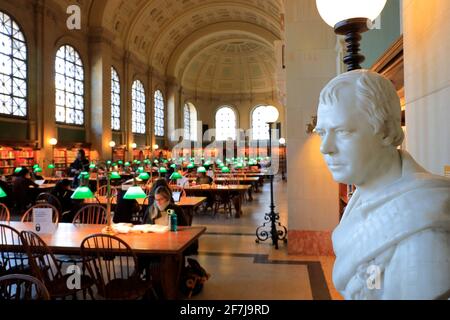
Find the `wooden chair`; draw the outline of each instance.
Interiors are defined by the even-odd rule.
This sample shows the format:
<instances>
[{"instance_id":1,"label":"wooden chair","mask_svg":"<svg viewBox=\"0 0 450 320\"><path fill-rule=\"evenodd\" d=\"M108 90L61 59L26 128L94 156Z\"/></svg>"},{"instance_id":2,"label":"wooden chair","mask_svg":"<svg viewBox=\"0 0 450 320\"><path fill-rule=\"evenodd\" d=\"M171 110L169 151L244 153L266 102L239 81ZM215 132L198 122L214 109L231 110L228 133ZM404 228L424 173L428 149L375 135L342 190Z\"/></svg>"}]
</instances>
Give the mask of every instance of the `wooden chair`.
<instances>
[{"instance_id":1,"label":"wooden chair","mask_svg":"<svg viewBox=\"0 0 450 320\"><path fill-rule=\"evenodd\" d=\"M57 212L62 212L62 207L61 203L57 197L50 193L45 193L45 192L39 194L36 199L36 204L45 203L47 203L52 205L59 211Z\"/></svg>"},{"instance_id":2,"label":"wooden chair","mask_svg":"<svg viewBox=\"0 0 450 320\"><path fill-rule=\"evenodd\" d=\"M107 185L103 185L96 191L96 195L99 196L107 196ZM112 186L110 186L111 192L113 197L117 197L118 192L116 188Z\"/></svg>"},{"instance_id":3,"label":"wooden chair","mask_svg":"<svg viewBox=\"0 0 450 320\"><path fill-rule=\"evenodd\" d=\"M0 224L0 276L22 273L25 274L30 274L31 270L28 261L28 257L25 253L21 252L23 249L22 240L21 242L20 234L17 230L7 225Z\"/></svg>"},{"instance_id":4,"label":"wooden chair","mask_svg":"<svg viewBox=\"0 0 450 320\"><path fill-rule=\"evenodd\" d=\"M87 289L89 291L91 296L93 297L91 288L94 283L90 277L82 274L80 276L80 287L71 289L67 285L67 280L74 274L64 274L60 263L59 263L50 249L38 235L30 231L22 231L20 234L21 239L27 253L30 265L34 276L42 282L44 283L48 290L52 299L63 298L63 299L69 296L76 298L76 294L82 290L85 297Z\"/></svg>"},{"instance_id":5,"label":"wooden chair","mask_svg":"<svg viewBox=\"0 0 450 320\"><path fill-rule=\"evenodd\" d=\"M138 260L136 255L126 242L119 238L114 236L103 234L95 234L84 239L81 244L81 252L85 267L94 281L99 295L106 299L111 299L115 300L122 299L134 300L144 296L152 287L150 281L145 281L141 279L139 273Z\"/></svg>"},{"instance_id":6,"label":"wooden chair","mask_svg":"<svg viewBox=\"0 0 450 320\"><path fill-rule=\"evenodd\" d=\"M0 300L12 301L16 301L43 300L50 300L50 295L47 289L43 283L36 278L28 275L18 274L13 274L1 277L0 278Z\"/></svg>"},{"instance_id":7,"label":"wooden chair","mask_svg":"<svg viewBox=\"0 0 450 320\"><path fill-rule=\"evenodd\" d=\"M51 208L53 212L52 214L53 218L53 223L57 224L59 221L59 216L60 216L59 212L56 207L48 203L39 203L29 208L23 215L21 219L21 222L33 222L33 209L36 208Z\"/></svg>"},{"instance_id":8,"label":"wooden chair","mask_svg":"<svg viewBox=\"0 0 450 320\"><path fill-rule=\"evenodd\" d=\"M5 204L1 203L0 204L0 221L9 222L10 220L10 212L8 208Z\"/></svg>"},{"instance_id":9,"label":"wooden chair","mask_svg":"<svg viewBox=\"0 0 450 320\"><path fill-rule=\"evenodd\" d=\"M89 204L84 206L76 213L72 223L85 224L107 224L107 212L105 207L101 205L97 204Z\"/></svg>"}]
</instances>

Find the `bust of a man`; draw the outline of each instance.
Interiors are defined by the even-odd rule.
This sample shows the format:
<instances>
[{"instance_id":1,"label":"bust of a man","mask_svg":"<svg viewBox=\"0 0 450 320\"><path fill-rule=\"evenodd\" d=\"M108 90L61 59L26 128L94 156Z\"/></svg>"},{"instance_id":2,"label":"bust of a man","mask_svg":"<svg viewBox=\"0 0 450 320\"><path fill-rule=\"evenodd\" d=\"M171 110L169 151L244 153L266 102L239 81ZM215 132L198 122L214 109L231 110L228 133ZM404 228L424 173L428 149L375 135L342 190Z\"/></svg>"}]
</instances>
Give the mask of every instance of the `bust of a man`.
<instances>
[{"instance_id":1,"label":"bust of a man","mask_svg":"<svg viewBox=\"0 0 450 320\"><path fill-rule=\"evenodd\" d=\"M401 109L399 99L391 82L378 74L367 70L357 70L340 75L331 81L322 91L318 111L318 122L315 130L322 138L321 150L334 179L338 182L356 186L356 191L347 206L343 217L332 237L336 259L333 272L333 281L338 291L347 299L448 299L450 295L450 179L429 174L406 152L398 149L405 137L401 127Z\"/></svg>"}]
</instances>

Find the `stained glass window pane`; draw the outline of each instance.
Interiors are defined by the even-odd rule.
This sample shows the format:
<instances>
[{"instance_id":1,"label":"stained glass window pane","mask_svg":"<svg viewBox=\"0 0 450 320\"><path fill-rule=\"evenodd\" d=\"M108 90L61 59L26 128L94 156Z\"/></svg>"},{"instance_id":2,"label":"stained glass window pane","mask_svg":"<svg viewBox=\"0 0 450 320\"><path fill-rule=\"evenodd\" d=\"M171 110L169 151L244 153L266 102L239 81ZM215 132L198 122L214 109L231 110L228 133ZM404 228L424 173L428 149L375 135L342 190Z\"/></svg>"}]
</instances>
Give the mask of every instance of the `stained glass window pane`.
<instances>
[{"instance_id":1,"label":"stained glass window pane","mask_svg":"<svg viewBox=\"0 0 450 320\"><path fill-rule=\"evenodd\" d=\"M145 106L146 102L145 95L145 90L143 85L141 81L135 80L132 86L132 133L145 134L146 123L145 122Z\"/></svg>"},{"instance_id":2,"label":"stained glass window pane","mask_svg":"<svg viewBox=\"0 0 450 320\"><path fill-rule=\"evenodd\" d=\"M230 138L234 140L236 139L236 115L234 111L231 107L225 106L219 109L216 114L216 140L220 140L224 141Z\"/></svg>"},{"instance_id":3,"label":"stained glass window pane","mask_svg":"<svg viewBox=\"0 0 450 320\"><path fill-rule=\"evenodd\" d=\"M84 69L78 52L72 47L68 45L63 45L57 52L55 60L55 77L56 99L56 108L55 117L57 122L68 124L83 125L84 123Z\"/></svg>"},{"instance_id":4,"label":"stained glass window pane","mask_svg":"<svg viewBox=\"0 0 450 320\"><path fill-rule=\"evenodd\" d=\"M120 80L117 72L112 66L111 69L111 126L112 130L119 131L120 129L120 106L121 108L120 101Z\"/></svg>"},{"instance_id":5,"label":"stained glass window pane","mask_svg":"<svg viewBox=\"0 0 450 320\"><path fill-rule=\"evenodd\" d=\"M16 22L13 21L10 16L5 13L0 11L0 114L21 117L26 117L28 109L27 97L28 93L27 88L27 47L24 36Z\"/></svg>"},{"instance_id":6,"label":"stained glass window pane","mask_svg":"<svg viewBox=\"0 0 450 320\"><path fill-rule=\"evenodd\" d=\"M164 125L164 109L165 109L163 96L161 91L157 90L154 95L154 102L155 104L154 109L155 135L161 137L165 136Z\"/></svg>"}]
</instances>

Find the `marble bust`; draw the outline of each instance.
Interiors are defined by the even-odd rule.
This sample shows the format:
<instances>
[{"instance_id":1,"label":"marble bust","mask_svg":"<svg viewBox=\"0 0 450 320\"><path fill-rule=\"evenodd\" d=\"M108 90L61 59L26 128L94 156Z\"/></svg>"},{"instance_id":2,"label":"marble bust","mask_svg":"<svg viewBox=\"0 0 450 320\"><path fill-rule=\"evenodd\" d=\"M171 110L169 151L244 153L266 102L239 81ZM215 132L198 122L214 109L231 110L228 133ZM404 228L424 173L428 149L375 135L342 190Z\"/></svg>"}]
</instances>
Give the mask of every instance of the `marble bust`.
<instances>
[{"instance_id":1,"label":"marble bust","mask_svg":"<svg viewBox=\"0 0 450 320\"><path fill-rule=\"evenodd\" d=\"M356 186L356 191L349 202L340 223L331 236L336 257L333 273L333 281L338 291L347 299L450 299L450 179L433 175L422 168L407 152L398 149L405 137L401 127L401 109L399 99L391 82L379 74L366 70L356 70L340 75L328 83L321 93L318 111L317 134L322 138L321 151L334 179L338 182Z\"/></svg>"}]
</instances>

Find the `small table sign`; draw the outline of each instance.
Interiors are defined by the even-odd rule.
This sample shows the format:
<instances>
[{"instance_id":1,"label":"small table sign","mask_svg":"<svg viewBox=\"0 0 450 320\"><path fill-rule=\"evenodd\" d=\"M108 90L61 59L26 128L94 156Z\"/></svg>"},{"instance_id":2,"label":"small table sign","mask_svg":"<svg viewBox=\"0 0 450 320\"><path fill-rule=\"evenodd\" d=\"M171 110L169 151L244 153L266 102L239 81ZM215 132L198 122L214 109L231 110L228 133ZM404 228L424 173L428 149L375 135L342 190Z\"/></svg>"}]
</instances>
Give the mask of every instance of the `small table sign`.
<instances>
[{"instance_id":1,"label":"small table sign","mask_svg":"<svg viewBox=\"0 0 450 320\"><path fill-rule=\"evenodd\" d=\"M37 234L46 234L53 233L55 229L55 225L53 222L53 209L51 208L34 208L32 214L33 214L33 218L34 228Z\"/></svg>"}]
</instances>

